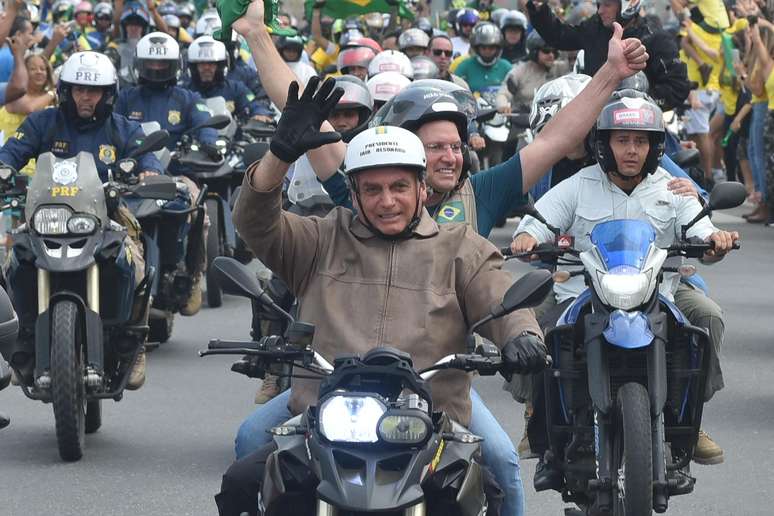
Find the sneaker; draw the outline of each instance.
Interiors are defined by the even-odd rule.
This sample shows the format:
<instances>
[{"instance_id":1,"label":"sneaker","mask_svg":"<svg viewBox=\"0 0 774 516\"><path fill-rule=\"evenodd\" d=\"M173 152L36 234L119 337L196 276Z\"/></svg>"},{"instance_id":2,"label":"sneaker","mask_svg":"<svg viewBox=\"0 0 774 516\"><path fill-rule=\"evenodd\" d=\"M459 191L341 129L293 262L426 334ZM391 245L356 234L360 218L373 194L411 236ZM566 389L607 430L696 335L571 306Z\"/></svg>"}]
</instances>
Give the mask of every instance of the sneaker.
<instances>
[{"instance_id":1,"label":"sneaker","mask_svg":"<svg viewBox=\"0 0 774 516\"><path fill-rule=\"evenodd\" d=\"M724 462L724 454L722 448L713 441L707 433L700 429L699 431L698 438L693 457L693 461L699 464L706 465L716 465Z\"/></svg>"},{"instance_id":2,"label":"sneaker","mask_svg":"<svg viewBox=\"0 0 774 516\"><path fill-rule=\"evenodd\" d=\"M275 397L279 394L278 377L272 375L266 374L260 388L256 393L254 403L260 405L266 403Z\"/></svg>"},{"instance_id":3,"label":"sneaker","mask_svg":"<svg viewBox=\"0 0 774 516\"><path fill-rule=\"evenodd\" d=\"M517 447L518 457L523 460L538 458L538 454L531 451L527 430L530 419L532 415L532 406L528 402L525 407L524 416L524 430L523 435Z\"/></svg>"},{"instance_id":4,"label":"sneaker","mask_svg":"<svg viewBox=\"0 0 774 516\"><path fill-rule=\"evenodd\" d=\"M185 306L180 311L181 314L185 316L192 316L196 314L200 311L202 304L202 296L201 283L202 273L197 274L192 286L191 293Z\"/></svg>"},{"instance_id":5,"label":"sneaker","mask_svg":"<svg viewBox=\"0 0 774 516\"><path fill-rule=\"evenodd\" d=\"M136 358L129 377L126 387L127 390L137 390L144 384L146 377L146 359L144 347L139 353Z\"/></svg>"},{"instance_id":6,"label":"sneaker","mask_svg":"<svg viewBox=\"0 0 774 516\"><path fill-rule=\"evenodd\" d=\"M724 170L720 169L713 169L712 173L714 182L717 184L717 183L721 183L726 181L726 175Z\"/></svg>"}]
</instances>

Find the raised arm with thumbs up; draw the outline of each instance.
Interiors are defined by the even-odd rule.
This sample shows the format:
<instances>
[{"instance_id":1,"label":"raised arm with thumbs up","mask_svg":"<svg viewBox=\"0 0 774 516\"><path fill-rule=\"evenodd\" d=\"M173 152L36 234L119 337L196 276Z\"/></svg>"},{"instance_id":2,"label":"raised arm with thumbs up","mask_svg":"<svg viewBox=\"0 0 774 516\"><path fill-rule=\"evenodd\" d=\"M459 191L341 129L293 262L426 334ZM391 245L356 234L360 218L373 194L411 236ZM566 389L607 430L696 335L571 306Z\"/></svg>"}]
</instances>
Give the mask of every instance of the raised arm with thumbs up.
<instances>
[{"instance_id":1,"label":"raised arm with thumbs up","mask_svg":"<svg viewBox=\"0 0 774 516\"><path fill-rule=\"evenodd\" d=\"M639 40L633 38L622 39L623 30L620 24L614 22L614 33L609 42L607 62L599 69L585 89L547 124L533 142L520 151L524 192L528 191L553 165L573 150L586 136L596 121L597 117L620 82L626 78L645 68L648 56L645 48Z\"/></svg>"}]
</instances>

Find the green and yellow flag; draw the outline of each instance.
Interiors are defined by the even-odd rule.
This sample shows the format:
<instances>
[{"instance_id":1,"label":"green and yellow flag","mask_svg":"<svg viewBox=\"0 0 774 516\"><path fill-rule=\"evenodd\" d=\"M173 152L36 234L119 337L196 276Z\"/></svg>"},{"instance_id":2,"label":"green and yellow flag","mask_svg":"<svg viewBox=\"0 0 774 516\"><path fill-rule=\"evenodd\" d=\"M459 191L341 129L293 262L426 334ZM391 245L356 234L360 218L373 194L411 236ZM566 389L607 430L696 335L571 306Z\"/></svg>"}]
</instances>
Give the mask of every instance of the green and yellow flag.
<instances>
[{"instance_id":1,"label":"green and yellow flag","mask_svg":"<svg viewBox=\"0 0 774 516\"><path fill-rule=\"evenodd\" d=\"M328 0L323 7L321 14L329 16L335 19L339 18L344 19L351 16L357 16L373 12L377 12L388 13L392 12L393 6L387 0ZM407 6L404 0L396 0L398 8L398 15L402 18L413 20L415 15ZM316 0L306 0L305 5L305 11L307 19L311 21L313 7Z\"/></svg>"}]
</instances>

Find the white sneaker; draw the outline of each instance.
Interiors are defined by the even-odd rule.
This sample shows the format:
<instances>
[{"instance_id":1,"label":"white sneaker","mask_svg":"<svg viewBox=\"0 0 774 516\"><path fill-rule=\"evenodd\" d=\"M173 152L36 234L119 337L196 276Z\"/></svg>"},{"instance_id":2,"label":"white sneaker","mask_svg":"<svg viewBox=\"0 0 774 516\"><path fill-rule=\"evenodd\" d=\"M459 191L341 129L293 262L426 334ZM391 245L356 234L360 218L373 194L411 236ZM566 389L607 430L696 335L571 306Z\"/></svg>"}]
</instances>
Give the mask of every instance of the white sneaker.
<instances>
[{"instance_id":1,"label":"white sneaker","mask_svg":"<svg viewBox=\"0 0 774 516\"><path fill-rule=\"evenodd\" d=\"M726 175L724 170L720 169L713 169L712 173L713 179L715 183L719 183L727 181Z\"/></svg>"}]
</instances>

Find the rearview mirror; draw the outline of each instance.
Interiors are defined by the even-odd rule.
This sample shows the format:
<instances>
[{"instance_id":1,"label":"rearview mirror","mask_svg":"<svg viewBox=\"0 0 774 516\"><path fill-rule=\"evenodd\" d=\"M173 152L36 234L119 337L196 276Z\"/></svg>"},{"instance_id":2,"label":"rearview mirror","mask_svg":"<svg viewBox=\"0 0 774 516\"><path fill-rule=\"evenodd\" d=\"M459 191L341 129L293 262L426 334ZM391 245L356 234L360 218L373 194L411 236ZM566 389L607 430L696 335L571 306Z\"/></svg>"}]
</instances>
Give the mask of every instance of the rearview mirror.
<instances>
[{"instance_id":1,"label":"rearview mirror","mask_svg":"<svg viewBox=\"0 0 774 516\"><path fill-rule=\"evenodd\" d=\"M709 205L710 209L715 210L720 210L733 208L739 206L745 201L747 193L744 185L738 182L723 182L715 185L710 194Z\"/></svg>"},{"instance_id":2,"label":"rearview mirror","mask_svg":"<svg viewBox=\"0 0 774 516\"><path fill-rule=\"evenodd\" d=\"M231 122L231 116L222 114L212 116L205 122L195 127L192 131L204 128L223 129L227 127Z\"/></svg>"},{"instance_id":3,"label":"rearview mirror","mask_svg":"<svg viewBox=\"0 0 774 516\"><path fill-rule=\"evenodd\" d=\"M259 283L255 275L245 266L233 258L220 256L214 259L211 265L210 273L213 273L218 284L227 294L255 299L259 299L264 294L264 290Z\"/></svg>"},{"instance_id":4,"label":"rearview mirror","mask_svg":"<svg viewBox=\"0 0 774 516\"><path fill-rule=\"evenodd\" d=\"M504 295L502 303L492 308L491 312L494 317L498 317L512 312L518 309L537 306L541 304L548 294L551 293L554 283L552 275L549 271L541 269L530 272L523 276L510 287Z\"/></svg>"},{"instance_id":5,"label":"rearview mirror","mask_svg":"<svg viewBox=\"0 0 774 516\"><path fill-rule=\"evenodd\" d=\"M139 197L148 199L173 200L177 197L177 186L174 180L166 176L158 176L150 175L145 177L142 182L131 188L132 193Z\"/></svg>"},{"instance_id":6,"label":"rearview mirror","mask_svg":"<svg viewBox=\"0 0 774 516\"><path fill-rule=\"evenodd\" d=\"M164 148L169 137L169 133L165 130L160 130L152 133L146 137L144 139L140 145L129 154L128 158L134 158L143 154L160 150Z\"/></svg>"}]
</instances>

